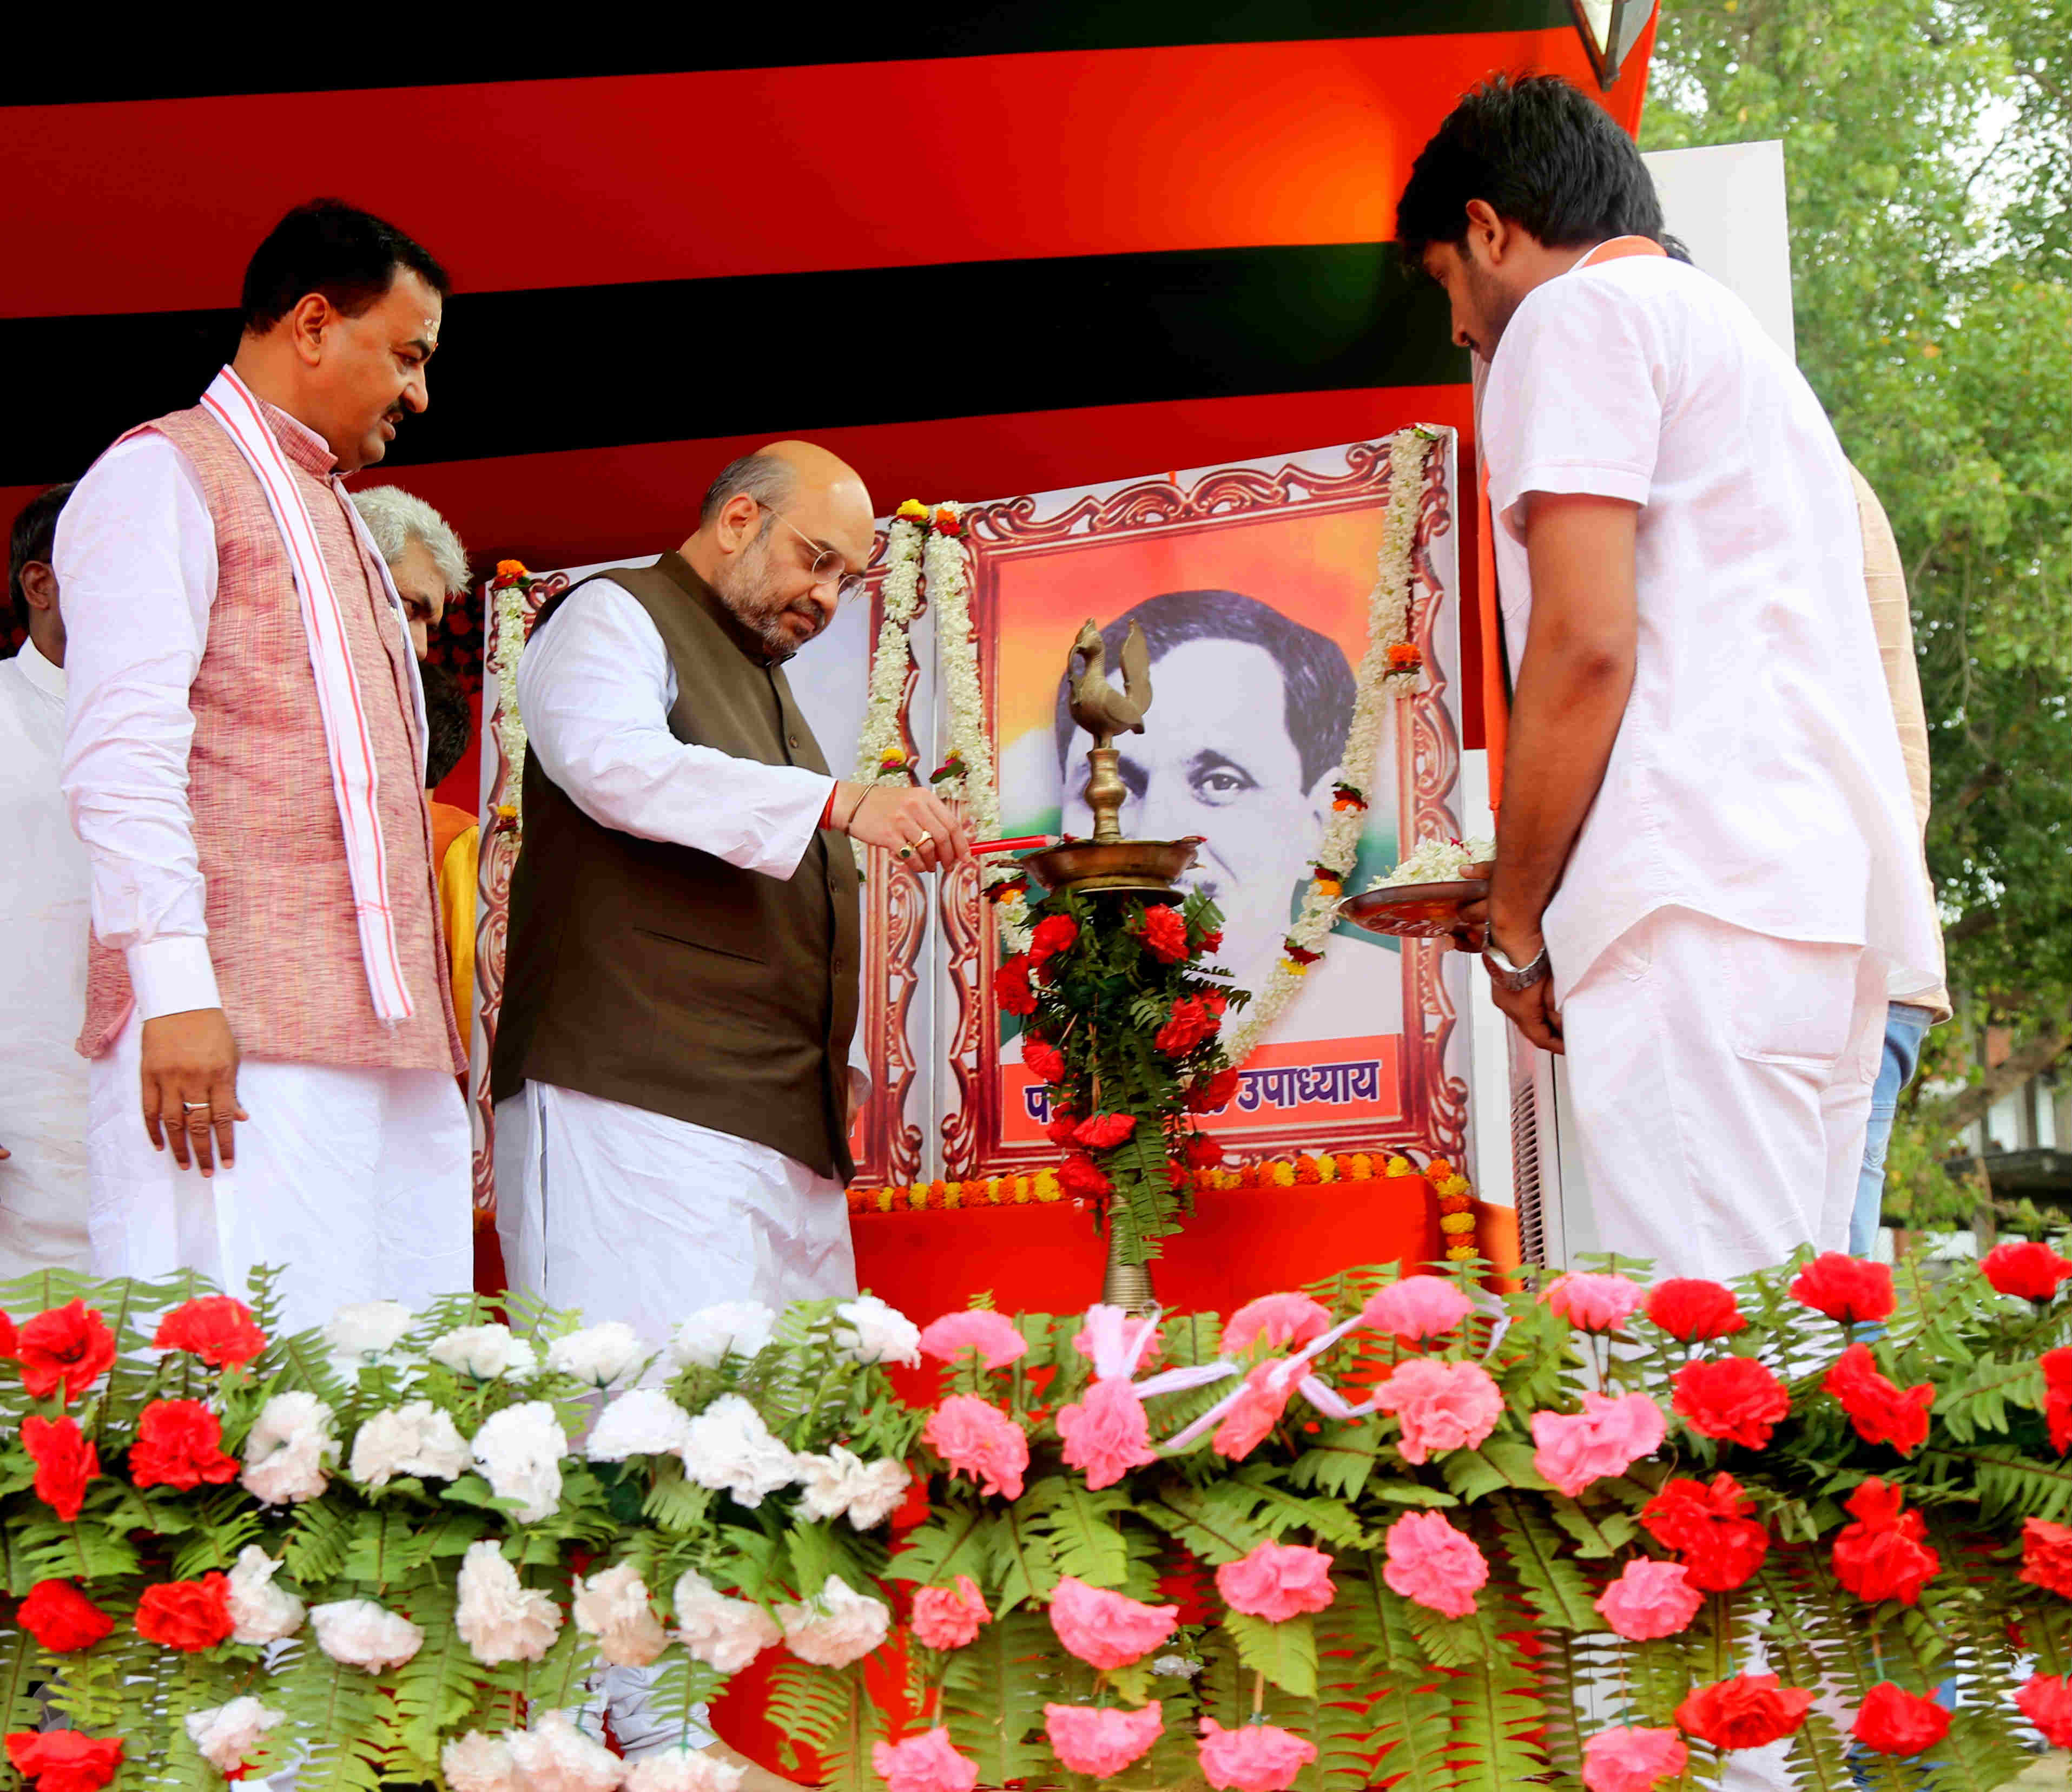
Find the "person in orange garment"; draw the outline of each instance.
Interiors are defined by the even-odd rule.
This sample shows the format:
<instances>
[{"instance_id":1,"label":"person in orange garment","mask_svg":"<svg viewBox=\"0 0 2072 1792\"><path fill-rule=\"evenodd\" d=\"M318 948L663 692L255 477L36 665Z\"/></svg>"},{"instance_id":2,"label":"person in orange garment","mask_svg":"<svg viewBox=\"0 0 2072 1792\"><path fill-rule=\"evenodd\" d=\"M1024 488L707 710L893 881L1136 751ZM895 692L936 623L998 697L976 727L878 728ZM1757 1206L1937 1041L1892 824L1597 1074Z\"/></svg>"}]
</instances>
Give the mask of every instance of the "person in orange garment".
<instances>
[{"instance_id":1,"label":"person in orange garment","mask_svg":"<svg viewBox=\"0 0 2072 1792\"><path fill-rule=\"evenodd\" d=\"M467 693L450 669L429 662L421 668L426 702L428 740L426 791L434 838L434 862L442 918L457 1024L467 1033L472 1022L479 825L473 812L437 799L434 791L465 756L471 734L472 720Z\"/></svg>"}]
</instances>

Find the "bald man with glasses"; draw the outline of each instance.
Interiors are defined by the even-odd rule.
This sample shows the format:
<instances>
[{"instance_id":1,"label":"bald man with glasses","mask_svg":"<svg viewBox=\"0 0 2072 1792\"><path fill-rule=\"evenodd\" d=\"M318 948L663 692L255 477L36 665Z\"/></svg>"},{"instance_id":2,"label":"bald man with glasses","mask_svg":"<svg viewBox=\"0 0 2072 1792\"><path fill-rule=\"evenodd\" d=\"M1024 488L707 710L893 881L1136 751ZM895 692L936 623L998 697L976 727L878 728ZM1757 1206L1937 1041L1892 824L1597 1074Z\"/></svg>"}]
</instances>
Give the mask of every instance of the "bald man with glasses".
<instances>
[{"instance_id":1,"label":"bald man with glasses","mask_svg":"<svg viewBox=\"0 0 2072 1792\"><path fill-rule=\"evenodd\" d=\"M615 570L582 582L544 609L520 667L517 696L531 745L524 780L524 839L513 878L504 998L494 1055L500 1227L512 1285L661 1340L691 1311L721 1299L784 1302L855 1292L844 1185L853 1172L847 1142L860 956L857 875L848 836L892 849L925 870L952 867L968 853L959 824L927 790L833 779L782 669L861 589L874 538L871 500L853 469L812 444L780 442L726 466L708 491L696 533L650 569Z\"/></svg>"}]
</instances>

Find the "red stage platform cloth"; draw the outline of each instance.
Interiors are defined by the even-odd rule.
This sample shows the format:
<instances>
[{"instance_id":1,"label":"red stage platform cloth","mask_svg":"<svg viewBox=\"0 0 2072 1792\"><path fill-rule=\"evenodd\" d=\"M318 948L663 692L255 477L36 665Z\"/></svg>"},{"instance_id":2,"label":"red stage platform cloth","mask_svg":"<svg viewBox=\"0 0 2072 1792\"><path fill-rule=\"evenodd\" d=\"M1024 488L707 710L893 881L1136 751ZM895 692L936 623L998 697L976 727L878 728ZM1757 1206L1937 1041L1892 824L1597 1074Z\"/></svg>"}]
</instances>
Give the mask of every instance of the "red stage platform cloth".
<instances>
[{"instance_id":1,"label":"red stage platform cloth","mask_svg":"<svg viewBox=\"0 0 2072 1792\"><path fill-rule=\"evenodd\" d=\"M1355 1265L1398 1261L1423 1265L1443 1256L1435 1193L1423 1177L1400 1177L1280 1187L1203 1191L1182 1235L1163 1241L1164 1255L1150 1266L1155 1296L1166 1309L1230 1311L1256 1296L1290 1289ZM1099 1298L1106 1250L1087 1210L1075 1202L853 1215L858 1288L880 1296L921 1325L989 1289L1000 1311L1079 1311Z\"/></svg>"},{"instance_id":2,"label":"red stage platform cloth","mask_svg":"<svg viewBox=\"0 0 2072 1792\"><path fill-rule=\"evenodd\" d=\"M1422 1266L1443 1256L1436 1193L1423 1177L1400 1177L1282 1187L1204 1191L1182 1235L1164 1241L1165 1255L1151 1266L1155 1296L1167 1310L1229 1312L1256 1296L1295 1289L1353 1266L1396 1261ZM968 1305L973 1293L989 1290L1000 1311L1079 1311L1099 1298L1106 1247L1083 1206L1063 1202L852 1216L858 1286L896 1306L919 1325ZM734 1747L775 1769L780 1733L765 1718L769 1674L784 1658L781 1647L766 1652L735 1679L711 1712L713 1728ZM930 1362L923 1371L895 1372L908 1399L927 1398L938 1366ZM896 1675L871 1683L880 1702L898 1709Z\"/></svg>"}]
</instances>

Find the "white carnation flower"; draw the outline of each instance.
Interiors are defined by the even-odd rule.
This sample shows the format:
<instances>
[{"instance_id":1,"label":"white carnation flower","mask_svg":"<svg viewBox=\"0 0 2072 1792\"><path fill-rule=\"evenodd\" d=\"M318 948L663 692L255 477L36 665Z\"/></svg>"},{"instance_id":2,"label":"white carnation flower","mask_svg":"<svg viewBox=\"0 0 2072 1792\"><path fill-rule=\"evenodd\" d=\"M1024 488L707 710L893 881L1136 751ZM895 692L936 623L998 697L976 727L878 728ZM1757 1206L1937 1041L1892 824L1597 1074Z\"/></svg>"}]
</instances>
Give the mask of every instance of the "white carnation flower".
<instances>
[{"instance_id":1,"label":"white carnation flower","mask_svg":"<svg viewBox=\"0 0 2072 1792\"><path fill-rule=\"evenodd\" d=\"M415 1317L408 1308L393 1301L380 1300L347 1304L338 1308L323 1330L324 1340L335 1353L370 1362L393 1348L410 1328Z\"/></svg>"},{"instance_id":2,"label":"white carnation flower","mask_svg":"<svg viewBox=\"0 0 2072 1792\"><path fill-rule=\"evenodd\" d=\"M260 1749L265 1732L283 1720L285 1712L264 1706L257 1698L247 1695L236 1698L225 1704L189 1712L183 1720L188 1736L203 1757L225 1775L236 1772Z\"/></svg>"},{"instance_id":3,"label":"white carnation flower","mask_svg":"<svg viewBox=\"0 0 2072 1792\"><path fill-rule=\"evenodd\" d=\"M484 1380L503 1378L521 1380L534 1373L537 1365L532 1346L526 1340L514 1337L508 1327L497 1323L459 1328L444 1334L427 1348L429 1358L459 1374Z\"/></svg>"},{"instance_id":4,"label":"white carnation flower","mask_svg":"<svg viewBox=\"0 0 2072 1792\"><path fill-rule=\"evenodd\" d=\"M491 1736L474 1730L446 1745L441 1753L441 1765L449 1792L523 1792L517 1780L516 1764L505 1735Z\"/></svg>"},{"instance_id":5,"label":"white carnation flower","mask_svg":"<svg viewBox=\"0 0 2072 1792\"><path fill-rule=\"evenodd\" d=\"M270 1584L281 1564L257 1544L245 1546L228 1577L228 1607L233 1626L232 1642L246 1646L264 1645L284 1638L299 1629L306 1616L304 1602L294 1595Z\"/></svg>"},{"instance_id":6,"label":"white carnation flower","mask_svg":"<svg viewBox=\"0 0 2072 1792\"><path fill-rule=\"evenodd\" d=\"M717 1367L728 1354L752 1358L769 1345L773 1337L777 1315L770 1307L754 1301L726 1301L709 1305L693 1314L679 1326L670 1346L670 1358L675 1367Z\"/></svg>"},{"instance_id":7,"label":"white carnation flower","mask_svg":"<svg viewBox=\"0 0 2072 1792\"><path fill-rule=\"evenodd\" d=\"M381 1487L397 1474L451 1481L467 1471L471 1459L471 1448L447 1412L421 1399L381 1411L364 1421L356 1436L347 1469L352 1479L370 1487Z\"/></svg>"},{"instance_id":8,"label":"white carnation flower","mask_svg":"<svg viewBox=\"0 0 2072 1792\"><path fill-rule=\"evenodd\" d=\"M561 1626L561 1616L552 1598L545 1593L524 1587L514 1567L494 1540L481 1540L469 1545L457 1579L456 1630L478 1660L491 1666L516 1660L537 1661L544 1656Z\"/></svg>"},{"instance_id":9,"label":"white carnation flower","mask_svg":"<svg viewBox=\"0 0 2072 1792\"><path fill-rule=\"evenodd\" d=\"M567 1440L549 1403L532 1400L492 1414L479 1428L473 1444L474 1460L496 1496L520 1501L515 1516L523 1523L536 1523L553 1513L561 1494L561 1459L567 1452Z\"/></svg>"},{"instance_id":10,"label":"white carnation flower","mask_svg":"<svg viewBox=\"0 0 2072 1792\"><path fill-rule=\"evenodd\" d=\"M839 1668L866 1656L882 1644L888 1633L891 1614L887 1605L876 1598L857 1593L838 1577L830 1575L816 1596L803 1604L779 1605L776 1613L787 1648L799 1658L818 1665Z\"/></svg>"},{"instance_id":11,"label":"white carnation flower","mask_svg":"<svg viewBox=\"0 0 2072 1792\"><path fill-rule=\"evenodd\" d=\"M417 1625L367 1599L353 1599L319 1605L308 1613L320 1648L331 1658L376 1675L409 1662L423 1645L426 1634Z\"/></svg>"},{"instance_id":12,"label":"white carnation flower","mask_svg":"<svg viewBox=\"0 0 2072 1792\"><path fill-rule=\"evenodd\" d=\"M915 1367L920 1363L919 1330L905 1315L877 1297L865 1295L837 1307L837 1317L848 1322L849 1329L837 1331L835 1341L860 1363L898 1362Z\"/></svg>"},{"instance_id":13,"label":"white carnation flower","mask_svg":"<svg viewBox=\"0 0 2072 1792\"><path fill-rule=\"evenodd\" d=\"M1150 1670L1153 1675L1191 1679L1201 1671L1202 1663L1178 1654L1169 1654L1153 1658Z\"/></svg>"},{"instance_id":14,"label":"white carnation flower","mask_svg":"<svg viewBox=\"0 0 2072 1792\"><path fill-rule=\"evenodd\" d=\"M607 1404L591 1428L585 1446L589 1460L620 1461L632 1455L659 1455L680 1449L689 1434L690 1416L660 1390L635 1387L616 1396Z\"/></svg>"},{"instance_id":15,"label":"white carnation flower","mask_svg":"<svg viewBox=\"0 0 2072 1792\"><path fill-rule=\"evenodd\" d=\"M653 1611L648 1589L634 1565L623 1562L576 1584L572 1615L579 1631L597 1638L603 1660L616 1667L641 1667L652 1664L666 1647L666 1632Z\"/></svg>"},{"instance_id":16,"label":"white carnation flower","mask_svg":"<svg viewBox=\"0 0 2072 1792\"><path fill-rule=\"evenodd\" d=\"M507 1745L525 1792L613 1792L625 1776L626 1763L605 1747L586 1737L565 1712L549 1710L527 1731L507 1732Z\"/></svg>"},{"instance_id":17,"label":"white carnation flower","mask_svg":"<svg viewBox=\"0 0 2072 1792\"><path fill-rule=\"evenodd\" d=\"M746 1770L746 1765L731 1765L708 1751L685 1748L668 1748L641 1759L629 1768L625 1783L627 1792L737 1792Z\"/></svg>"},{"instance_id":18,"label":"white carnation flower","mask_svg":"<svg viewBox=\"0 0 2072 1792\"><path fill-rule=\"evenodd\" d=\"M779 1642L783 1634L778 1624L757 1604L722 1594L701 1573L691 1569L680 1576L675 1586L673 1599L677 1637L694 1658L725 1674L737 1673L763 1650Z\"/></svg>"},{"instance_id":19,"label":"white carnation flower","mask_svg":"<svg viewBox=\"0 0 2072 1792\"><path fill-rule=\"evenodd\" d=\"M691 1420L680 1451L688 1478L705 1488L726 1491L743 1506L757 1507L765 1495L798 1480L800 1464L792 1453L771 1434L752 1403L738 1394L722 1395Z\"/></svg>"},{"instance_id":20,"label":"white carnation flower","mask_svg":"<svg viewBox=\"0 0 2072 1792\"><path fill-rule=\"evenodd\" d=\"M796 1457L803 1470L801 1511L809 1519L831 1521L846 1515L853 1529L867 1530L883 1522L901 1504L911 1478L903 1463L886 1457L866 1465L852 1452L837 1444L825 1455L803 1454Z\"/></svg>"},{"instance_id":21,"label":"white carnation flower","mask_svg":"<svg viewBox=\"0 0 2072 1792\"><path fill-rule=\"evenodd\" d=\"M276 1394L268 1400L247 1436L241 1482L245 1489L265 1505L298 1503L323 1494L327 1482L327 1465L336 1460L340 1446L331 1432L332 1410L311 1392L298 1391Z\"/></svg>"},{"instance_id":22,"label":"white carnation flower","mask_svg":"<svg viewBox=\"0 0 2072 1792\"><path fill-rule=\"evenodd\" d=\"M620 1377L645 1354L639 1334L627 1324L614 1321L578 1330L554 1340L547 1347L545 1366L551 1372L565 1374L602 1388Z\"/></svg>"}]
</instances>

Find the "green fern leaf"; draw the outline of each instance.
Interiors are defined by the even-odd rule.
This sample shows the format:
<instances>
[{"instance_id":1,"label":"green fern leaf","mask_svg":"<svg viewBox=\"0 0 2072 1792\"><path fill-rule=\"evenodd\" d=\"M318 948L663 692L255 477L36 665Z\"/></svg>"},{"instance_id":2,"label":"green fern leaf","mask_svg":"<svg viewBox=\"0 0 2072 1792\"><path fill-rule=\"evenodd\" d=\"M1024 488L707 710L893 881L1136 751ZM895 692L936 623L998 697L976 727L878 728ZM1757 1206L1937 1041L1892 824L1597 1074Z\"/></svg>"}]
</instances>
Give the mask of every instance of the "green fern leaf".
<instances>
[{"instance_id":1,"label":"green fern leaf","mask_svg":"<svg viewBox=\"0 0 2072 1792\"><path fill-rule=\"evenodd\" d=\"M1515 1644L1504 1644L1482 1662L1451 1677L1445 1687L1454 1724L1451 1761L1454 1786L1462 1792L1507 1792L1519 1783L1534 1781L1546 1772L1550 1763L1537 1741L1544 1720L1534 1673L1518 1661Z\"/></svg>"},{"instance_id":2,"label":"green fern leaf","mask_svg":"<svg viewBox=\"0 0 2072 1792\"><path fill-rule=\"evenodd\" d=\"M1491 1502L1508 1563L1521 1589L1546 1624L1570 1631L1593 1632L1604 1629L1604 1621L1595 1608L1593 1589L1573 1560L1562 1551L1560 1533L1536 1505L1505 1494Z\"/></svg>"},{"instance_id":3,"label":"green fern leaf","mask_svg":"<svg viewBox=\"0 0 2072 1792\"><path fill-rule=\"evenodd\" d=\"M1048 1533L1038 1529L1013 1505L1001 1510L988 1536L992 1553L989 1582L1001 1589L997 1610L1005 1612L1029 1600L1047 1600L1060 1578Z\"/></svg>"},{"instance_id":4,"label":"green fern leaf","mask_svg":"<svg viewBox=\"0 0 2072 1792\"><path fill-rule=\"evenodd\" d=\"M1031 1778L1055 1779L1059 1770L1042 1732L1044 1703L1071 1700L1075 1689L1046 1620L1032 1611L1016 1609L982 1628L976 1641L946 1657L941 1696L941 1715L956 1745L978 1762L980 1783L993 1786Z\"/></svg>"},{"instance_id":5,"label":"green fern leaf","mask_svg":"<svg viewBox=\"0 0 2072 1792\"><path fill-rule=\"evenodd\" d=\"M1317 1687L1317 1645L1309 1614L1304 1613L1276 1623L1232 1610L1225 1613L1220 1622L1232 1639L1242 1663L1291 1695L1304 1699L1314 1697Z\"/></svg>"},{"instance_id":6,"label":"green fern leaf","mask_svg":"<svg viewBox=\"0 0 2072 1792\"><path fill-rule=\"evenodd\" d=\"M1130 1495L1120 1490L1091 1490L1079 1477L1067 1474L1046 1478L1029 1487L1017 1509L1026 1509L1050 1539L1053 1560L1059 1571L1101 1589L1121 1589L1128 1576L1129 1557L1123 1534L1114 1522L1116 1515L1130 1509Z\"/></svg>"},{"instance_id":7,"label":"green fern leaf","mask_svg":"<svg viewBox=\"0 0 2072 1792\"><path fill-rule=\"evenodd\" d=\"M1142 1517L1174 1536L1211 1566L1236 1560L1268 1539L1266 1529L1252 1520L1260 1501L1256 1487L1226 1481L1200 1488L1176 1480L1162 1485L1155 1498L1141 1502L1137 1508Z\"/></svg>"},{"instance_id":8,"label":"green fern leaf","mask_svg":"<svg viewBox=\"0 0 2072 1792\"><path fill-rule=\"evenodd\" d=\"M955 1503L935 1507L936 1516L911 1532L888 1567L888 1577L923 1584L952 1585L958 1573L966 1573L981 1581L985 1575L991 1516L974 1504Z\"/></svg>"}]
</instances>

